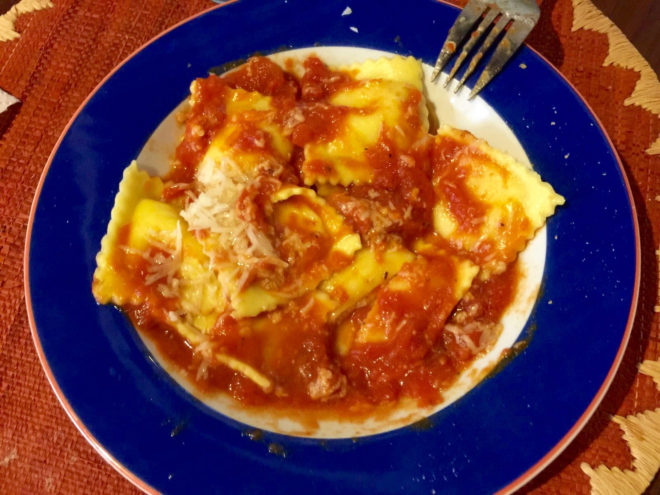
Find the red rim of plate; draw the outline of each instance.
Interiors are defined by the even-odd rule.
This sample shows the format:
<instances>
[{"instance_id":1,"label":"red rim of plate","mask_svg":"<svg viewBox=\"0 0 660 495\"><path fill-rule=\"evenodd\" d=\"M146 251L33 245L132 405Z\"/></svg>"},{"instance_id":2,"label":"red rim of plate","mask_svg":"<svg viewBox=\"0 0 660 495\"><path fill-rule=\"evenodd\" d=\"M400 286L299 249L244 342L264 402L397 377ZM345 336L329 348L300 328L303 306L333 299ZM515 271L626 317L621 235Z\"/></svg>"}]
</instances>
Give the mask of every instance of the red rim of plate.
<instances>
[{"instance_id":1,"label":"red rim of plate","mask_svg":"<svg viewBox=\"0 0 660 495\"><path fill-rule=\"evenodd\" d=\"M36 209L44 182L54 157L64 137L79 114L90 100L112 75L116 73L120 68L148 45L184 24L209 12L237 2L239 0L230 0L222 4L211 7L180 21L143 44L129 55L105 76L80 105L65 127L48 159L37 185L28 220L24 251L24 287L28 320L33 341L40 361L50 385L63 408L80 433L101 456L107 462L119 473L138 488L149 494L160 493L112 456L91 433L73 410L57 383L44 354L38 335L34 319L29 282L29 255L32 230ZM598 391L584 412L571 428L553 448L522 474L496 493L500 495L510 493L526 484L551 463L569 445L590 419L602 401L612 382L619 368L631 334L638 302L641 268L641 247L637 211L627 175L614 145L602 123L586 100L572 83L545 57L535 49L526 44L525 45L550 67L573 91L589 111L603 133L615 157L623 178L631 207L635 236L635 281L629 314L624 335L612 365ZM458 8L445 0L435 0L452 7Z\"/></svg>"}]
</instances>

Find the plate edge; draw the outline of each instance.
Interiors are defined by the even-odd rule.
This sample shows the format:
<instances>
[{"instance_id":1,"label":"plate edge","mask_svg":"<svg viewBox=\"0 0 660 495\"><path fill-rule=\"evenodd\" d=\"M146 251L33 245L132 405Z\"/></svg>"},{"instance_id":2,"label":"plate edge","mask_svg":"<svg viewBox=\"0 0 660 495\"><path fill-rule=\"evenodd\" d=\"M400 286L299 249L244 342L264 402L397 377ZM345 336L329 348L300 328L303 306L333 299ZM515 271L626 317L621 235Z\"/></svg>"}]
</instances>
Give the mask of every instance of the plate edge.
<instances>
[{"instance_id":1,"label":"plate edge","mask_svg":"<svg viewBox=\"0 0 660 495\"><path fill-rule=\"evenodd\" d=\"M548 466L564 451L587 424L601 403L610 387L617 373L628 345L634 323L638 304L641 276L641 242L637 210L629 180L619 154L602 122L586 99L569 79L542 54L534 48L525 43L525 47L529 49L550 67L564 82L580 101L596 122L612 151L622 176L627 193L630 206L635 239L635 279L626 328L622 339L613 362L598 391L580 417L564 435L555 446L517 478L496 492L496 495L509 495L529 482ZM435 0L441 3L446 3L446 0Z\"/></svg>"}]
</instances>

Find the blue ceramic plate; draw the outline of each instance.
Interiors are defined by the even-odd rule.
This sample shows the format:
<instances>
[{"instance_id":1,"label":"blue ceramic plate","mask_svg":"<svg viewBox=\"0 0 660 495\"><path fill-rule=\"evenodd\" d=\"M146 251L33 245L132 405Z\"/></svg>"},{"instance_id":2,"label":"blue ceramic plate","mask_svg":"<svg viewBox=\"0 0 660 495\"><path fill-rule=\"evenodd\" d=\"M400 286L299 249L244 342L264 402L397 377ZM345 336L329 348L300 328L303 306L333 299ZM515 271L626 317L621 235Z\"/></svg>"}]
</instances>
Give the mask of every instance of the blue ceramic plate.
<instances>
[{"instance_id":1,"label":"blue ceramic plate","mask_svg":"<svg viewBox=\"0 0 660 495\"><path fill-rule=\"evenodd\" d=\"M431 0L410 3L397 0L329 1L285 0L281 2L242 1L211 10L171 29L127 59L92 93L67 128L50 159L40 183L30 218L25 257L25 284L28 313L37 350L54 391L78 428L107 461L143 490L173 493L301 493L488 493L513 490L527 481L558 455L590 417L614 377L629 335L637 299L640 259L638 233L630 190L619 160L597 119L569 83L539 55L524 47L504 71L481 94L515 133L538 172L566 197L566 204L547 223L547 253L541 293L521 338L537 329L527 348L503 370L430 418L426 428L408 427L355 440L320 440L296 438L266 432L258 440L245 435L246 426L216 413L183 390L155 363L124 316L114 308L97 306L89 290L96 257L123 169L136 156L156 126L187 94L191 79L206 74L208 68L255 53L318 45L358 46L412 55L432 64L442 40L459 10ZM347 4L353 14L340 16Z\"/></svg>"}]
</instances>

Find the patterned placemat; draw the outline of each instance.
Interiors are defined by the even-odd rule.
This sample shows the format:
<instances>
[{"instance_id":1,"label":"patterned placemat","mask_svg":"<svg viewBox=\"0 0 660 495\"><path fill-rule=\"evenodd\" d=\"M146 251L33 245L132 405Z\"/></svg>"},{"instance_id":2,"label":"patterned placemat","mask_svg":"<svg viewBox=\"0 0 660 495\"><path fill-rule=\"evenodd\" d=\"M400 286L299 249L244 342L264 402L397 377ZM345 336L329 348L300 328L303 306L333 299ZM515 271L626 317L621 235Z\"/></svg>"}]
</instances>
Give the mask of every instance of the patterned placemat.
<instances>
[{"instance_id":1,"label":"patterned placemat","mask_svg":"<svg viewBox=\"0 0 660 495\"><path fill-rule=\"evenodd\" d=\"M0 17L0 42L12 40L17 38L21 35L15 30L15 24L18 18L23 15L54 6L50 0L22 0L11 6L7 12Z\"/></svg>"},{"instance_id":2,"label":"patterned placemat","mask_svg":"<svg viewBox=\"0 0 660 495\"><path fill-rule=\"evenodd\" d=\"M104 462L77 432L52 393L34 351L27 322L22 283L22 252L29 208L40 175L60 133L83 99L114 66L147 40L173 24L213 4L208 0L107 0L19 0L0 19L0 54L0 87L22 101L0 138L0 493L138 493L136 489ZM540 494L639 494L648 488L660 464L660 350L658 328L658 290L660 222L660 87L657 76L622 33L588 0L544 0L540 22L528 40L574 84L599 116L618 150L631 181L639 217L642 242L642 276L639 307L631 341L613 385L595 415L562 455L520 492Z\"/></svg>"}]
</instances>

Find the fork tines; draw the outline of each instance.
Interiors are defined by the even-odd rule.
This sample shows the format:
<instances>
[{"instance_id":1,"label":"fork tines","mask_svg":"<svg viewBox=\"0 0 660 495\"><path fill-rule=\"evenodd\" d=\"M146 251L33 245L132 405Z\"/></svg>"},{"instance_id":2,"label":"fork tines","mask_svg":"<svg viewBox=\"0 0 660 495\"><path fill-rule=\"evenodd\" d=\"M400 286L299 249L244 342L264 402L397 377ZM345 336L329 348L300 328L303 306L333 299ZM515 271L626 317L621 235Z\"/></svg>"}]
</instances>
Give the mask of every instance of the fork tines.
<instances>
[{"instance_id":1,"label":"fork tines","mask_svg":"<svg viewBox=\"0 0 660 495\"><path fill-rule=\"evenodd\" d=\"M484 55L502 32L509 26L468 97L473 98L502 68L520 46L535 25L540 15L540 9L534 0L469 0L450 30L436 62L431 78L434 82L439 76L441 71L463 41L462 49L449 73L444 85L447 86L454 77L468 55L488 30L487 35L481 46L471 60L455 88L456 93L475 69Z\"/></svg>"}]
</instances>

